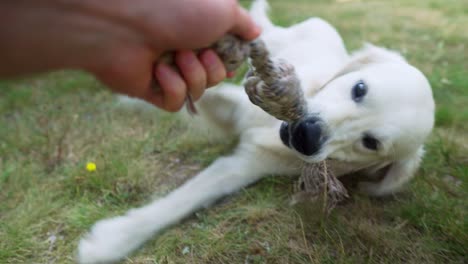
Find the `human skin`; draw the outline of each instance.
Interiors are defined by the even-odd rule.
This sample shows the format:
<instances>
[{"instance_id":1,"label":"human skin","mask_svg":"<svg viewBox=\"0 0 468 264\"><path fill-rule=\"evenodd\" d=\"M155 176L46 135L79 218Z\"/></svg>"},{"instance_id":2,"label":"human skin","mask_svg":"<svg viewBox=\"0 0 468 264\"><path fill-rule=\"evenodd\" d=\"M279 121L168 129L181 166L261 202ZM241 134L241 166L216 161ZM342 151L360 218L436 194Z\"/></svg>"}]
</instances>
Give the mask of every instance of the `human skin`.
<instances>
[{"instance_id":1,"label":"human skin","mask_svg":"<svg viewBox=\"0 0 468 264\"><path fill-rule=\"evenodd\" d=\"M145 100L167 111L178 111L182 106L188 93L196 100L202 95L205 89L223 80L227 74L221 61L214 51L207 49L196 55L192 50L208 47L227 33L235 34L247 40L251 40L259 36L260 30L253 22L244 9L234 0L122 0L106 1L84 0L8 0L0 2L0 69L0 77L7 78L62 69L79 69L89 72L111 89L116 92ZM177 70L157 61L162 54L174 50ZM153 90L150 84L154 77L159 82L161 89L157 91Z\"/></svg>"}]
</instances>

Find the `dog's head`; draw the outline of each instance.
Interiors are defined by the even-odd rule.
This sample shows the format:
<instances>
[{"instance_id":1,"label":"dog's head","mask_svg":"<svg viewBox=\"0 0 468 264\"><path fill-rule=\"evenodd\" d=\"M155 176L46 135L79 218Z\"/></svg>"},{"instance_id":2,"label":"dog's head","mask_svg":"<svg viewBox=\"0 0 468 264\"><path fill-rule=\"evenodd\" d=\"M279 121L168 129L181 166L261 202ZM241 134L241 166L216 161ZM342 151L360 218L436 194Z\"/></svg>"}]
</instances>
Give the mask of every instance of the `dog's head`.
<instances>
[{"instance_id":1,"label":"dog's head","mask_svg":"<svg viewBox=\"0 0 468 264\"><path fill-rule=\"evenodd\" d=\"M298 153L302 159L308 162L316 162L329 158L359 164L363 168L373 167L378 168L390 165L389 173L396 170L400 173L413 174L419 163L422 152L423 143L432 130L434 121L434 103L430 85L424 75L418 70L407 63L399 54L380 48L368 44L365 48L351 56L349 63L328 82L324 86L321 90L307 100L309 116L295 123L283 123L280 133L283 142Z\"/></svg>"}]
</instances>

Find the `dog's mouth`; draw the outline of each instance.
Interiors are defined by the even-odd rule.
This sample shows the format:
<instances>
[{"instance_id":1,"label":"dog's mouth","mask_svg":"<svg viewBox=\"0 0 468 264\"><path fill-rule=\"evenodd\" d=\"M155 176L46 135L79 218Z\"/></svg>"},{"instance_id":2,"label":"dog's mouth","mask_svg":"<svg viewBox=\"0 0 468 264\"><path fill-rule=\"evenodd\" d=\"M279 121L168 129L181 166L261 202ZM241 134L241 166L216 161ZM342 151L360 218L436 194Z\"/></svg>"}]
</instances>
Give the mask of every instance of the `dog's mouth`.
<instances>
[{"instance_id":1,"label":"dog's mouth","mask_svg":"<svg viewBox=\"0 0 468 264\"><path fill-rule=\"evenodd\" d=\"M305 159L310 160L319 155L327 139L327 134L324 123L321 119L315 116L310 116L298 121L290 123L286 122L283 122L280 128L280 137L283 143L288 147L295 150L300 154L304 156Z\"/></svg>"}]
</instances>

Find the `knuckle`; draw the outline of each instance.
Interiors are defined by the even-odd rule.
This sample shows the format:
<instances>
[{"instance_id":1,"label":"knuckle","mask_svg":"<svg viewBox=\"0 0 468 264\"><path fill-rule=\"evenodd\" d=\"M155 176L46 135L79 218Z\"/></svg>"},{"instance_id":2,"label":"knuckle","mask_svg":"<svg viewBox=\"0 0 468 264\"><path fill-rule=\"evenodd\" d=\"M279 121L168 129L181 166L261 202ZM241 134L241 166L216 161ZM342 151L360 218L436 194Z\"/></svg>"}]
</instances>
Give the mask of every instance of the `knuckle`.
<instances>
[{"instance_id":1,"label":"knuckle","mask_svg":"<svg viewBox=\"0 0 468 264\"><path fill-rule=\"evenodd\" d=\"M239 9L238 5L237 0L226 0L228 9L226 12L226 18L227 16L232 24L238 17L239 15Z\"/></svg>"},{"instance_id":2,"label":"knuckle","mask_svg":"<svg viewBox=\"0 0 468 264\"><path fill-rule=\"evenodd\" d=\"M229 29L235 21L238 15L238 11L239 9L237 0L223 0L221 1L216 1L215 5L213 2L214 1L210 1L209 5L213 8L212 12L213 10L215 12L211 13L211 16L215 15L217 19L215 20L220 22L222 22L216 26L218 27L224 31Z\"/></svg>"}]
</instances>

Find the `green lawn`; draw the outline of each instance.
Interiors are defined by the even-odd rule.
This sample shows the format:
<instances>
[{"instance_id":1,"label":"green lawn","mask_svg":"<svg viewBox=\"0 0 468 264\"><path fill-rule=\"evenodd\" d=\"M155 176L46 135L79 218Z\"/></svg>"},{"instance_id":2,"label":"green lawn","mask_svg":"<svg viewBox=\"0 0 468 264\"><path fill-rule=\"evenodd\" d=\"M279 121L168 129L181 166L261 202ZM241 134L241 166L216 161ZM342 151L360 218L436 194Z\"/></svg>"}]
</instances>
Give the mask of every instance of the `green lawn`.
<instances>
[{"instance_id":1,"label":"green lawn","mask_svg":"<svg viewBox=\"0 0 468 264\"><path fill-rule=\"evenodd\" d=\"M432 85L437 102L436 127L427 145L427 154L416 178L402 193L388 199L372 199L355 194L350 201L336 208L328 219L319 218L314 210L305 206L290 207L288 203L293 191L293 181L285 177L269 178L226 199L211 209L202 211L159 236L130 258L127 263L434 263L468 263L467 187L468 183L468 2L461 0L401 0L397 1L337 0L272 0L272 15L275 22L288 25L312 16L323 17L337 27L351 50L357 48L366 41L398 50L427 75ZM192 127L175 116L152 110L130 109L117 105L114 97L89 76L75 72L60 72L17 81L0 83L0 263L72 263L79 238L98 219L115 215L166 193L206 166L219 155L228 153L235 144L225 144L196 133ZM84 170L88 160L97 163L97 171L91 173Z\"/></svg>"}]
</instances>

